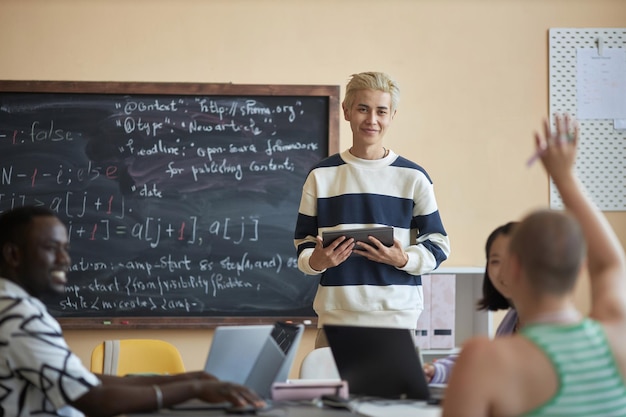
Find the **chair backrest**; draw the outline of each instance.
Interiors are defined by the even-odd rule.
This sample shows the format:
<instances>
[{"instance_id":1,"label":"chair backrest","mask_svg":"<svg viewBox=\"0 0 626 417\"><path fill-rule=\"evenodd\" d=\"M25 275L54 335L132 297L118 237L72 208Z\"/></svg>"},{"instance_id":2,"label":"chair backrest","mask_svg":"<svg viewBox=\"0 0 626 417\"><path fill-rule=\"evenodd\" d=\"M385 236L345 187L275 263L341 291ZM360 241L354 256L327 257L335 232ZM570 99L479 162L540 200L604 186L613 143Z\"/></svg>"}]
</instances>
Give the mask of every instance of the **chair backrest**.
<instances>
[{"instance_id":1,"label":"chair backrest","mask_svg":"<svg viewBox=\"0 0 626 417\"><path fill-rule=\"evenodd\" d=\"M340 376L336 366L334 358L330 347L322 347L309 352L304 358L301 364L299 376L302 379L324 379L341 380Z\"/></svg>"},{"instance_id":2,"label":"chair backrest","mask_svg":"<svg viewBox=\"0 0 626 417\"><path fill-rule=\"evenodd\" d=\"M107 340L95 347L92 352L90 370L95 373L123 376L130 374L173 374L185 372L184 363L178 349L173 345L165 341L153 339L121 339L119 340Z\"/></svg>"}]
</instances>

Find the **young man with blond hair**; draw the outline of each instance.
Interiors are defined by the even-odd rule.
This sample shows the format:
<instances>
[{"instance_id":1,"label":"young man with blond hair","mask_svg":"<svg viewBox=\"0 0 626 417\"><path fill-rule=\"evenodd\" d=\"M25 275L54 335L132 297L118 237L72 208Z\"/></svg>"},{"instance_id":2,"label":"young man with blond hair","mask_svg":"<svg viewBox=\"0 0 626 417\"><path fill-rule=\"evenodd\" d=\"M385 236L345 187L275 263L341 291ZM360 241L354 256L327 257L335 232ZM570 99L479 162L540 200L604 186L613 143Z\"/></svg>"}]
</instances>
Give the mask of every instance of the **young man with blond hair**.
<instances>
[{"instance_id":1,"label":"young man with blond hair","mask_svg":"<svg viewBox=\"0 0 626 417\"><path fill-rule=\"evenodd\" d=\"M405 328L414 329L424 304L421 283L421 274L429 273L446 260L450 252L449 240L440 217L431 179L421 166L400 156L384 145L383 141L396 114L399 100L399 85L386 74L379 72L366 72L353 75L348 83L342 107L345 120L349 122L352 132L352 147L322 160L312 168L304 184L295 233L299 269L306 274L321 276L313 306L318 316L318 327L328 324L341 324ZM323 232L377 226L393 226L394 244L388 247L370 235L370 244L355 245L354 240L340 237L324 248L321 236ZM315 347L327 346L324 334L320 330Z\"/></svg>"}]
</instances>

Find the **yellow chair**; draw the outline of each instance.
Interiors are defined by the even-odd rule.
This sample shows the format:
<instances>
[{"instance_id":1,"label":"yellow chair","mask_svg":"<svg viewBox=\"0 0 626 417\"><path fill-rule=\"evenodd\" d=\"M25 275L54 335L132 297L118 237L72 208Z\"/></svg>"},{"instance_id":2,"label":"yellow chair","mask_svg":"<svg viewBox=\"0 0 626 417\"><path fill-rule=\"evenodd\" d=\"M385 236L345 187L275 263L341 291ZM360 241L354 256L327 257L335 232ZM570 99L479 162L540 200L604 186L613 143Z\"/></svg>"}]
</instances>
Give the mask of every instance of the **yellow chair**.
<instances>
[{"instance_id":1,"label":"yellow chair","mask_svg":"<svg viewBox=\"0 0 626 417\"><path fill-rule=\"evenodd\" d=\"M175 346L165 341L153 339L122 339L118 340L107 340L95 347L92 352L90 368L91 372L96 373L122 376L130 374L173 374L185 372L184 364L181 355Z\"/></svg>"}]
</instances>

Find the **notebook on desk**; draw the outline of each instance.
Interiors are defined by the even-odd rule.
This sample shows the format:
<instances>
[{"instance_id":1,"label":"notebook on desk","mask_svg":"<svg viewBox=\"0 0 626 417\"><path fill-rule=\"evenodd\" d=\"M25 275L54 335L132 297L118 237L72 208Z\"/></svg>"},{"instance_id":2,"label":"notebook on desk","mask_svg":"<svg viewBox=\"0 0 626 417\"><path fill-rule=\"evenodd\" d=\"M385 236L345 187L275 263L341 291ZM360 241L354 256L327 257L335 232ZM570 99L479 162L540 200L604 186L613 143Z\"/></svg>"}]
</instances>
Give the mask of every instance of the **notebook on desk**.
<instances>
[{"instance_id":1,"label":"notebook on desk","mask_svg":"<svg viewBox=\"0 0 626 417\"><path fill-rule=\"evenodd\" d=\"M204 370L221 380L241 384L253 390L261 397L266 400L270 400L272 383L277 382L286 382L304 331L304 326L278 322L273 325L218 326L215 330L212 343L205 364ZM200 400L191 400L173 407L174 409L224 408L224 405L207 403Z\"/></svg>"},{"instance_id":2,"label":"notebook on desk","mask_svg":"<svg viewBox=\"0 0 626 417\"><path fill-rule=\"evenodd\" d=\"M337 369L342 379L347 381L351 397L377 397L391 399L411 399L427 401L431 399L431 391L422 367L419 350L415 344L413 336L409 329L336 325L324 325L324 330L336 363Z\"/></svg>"}]
</instances>

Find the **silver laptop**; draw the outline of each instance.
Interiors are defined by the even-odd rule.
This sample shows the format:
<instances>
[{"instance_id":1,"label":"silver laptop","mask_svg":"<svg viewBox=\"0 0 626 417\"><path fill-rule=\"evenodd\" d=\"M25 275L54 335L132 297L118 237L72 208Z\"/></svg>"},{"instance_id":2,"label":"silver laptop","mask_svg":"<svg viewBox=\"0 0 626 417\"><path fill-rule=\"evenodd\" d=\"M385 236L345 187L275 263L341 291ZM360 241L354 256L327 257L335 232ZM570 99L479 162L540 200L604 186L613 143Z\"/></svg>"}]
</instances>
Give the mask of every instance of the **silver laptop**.
<instances>
[{"instance_id":1,"label":"silver laptop","mask_svg":"<svg viewBox=\"0 0 626 417\"><path fill-rule=\"evenodd\" d=\"M402 399L431 400L435 393L429 387L423 370L419 352L409 329L374 327L335 325L325 325L324 330L336 363L338 371L342 379L347 381L351 397L376 397L390 399Z\"/></svg>"},{"instance_id":2,"label":"silver laptop","mask_svg":"<svg viewBox=\"0 0 626 417\"><path fill-rule=\"evenodd\" d=\"M221 380L242 384L252 389L263 398L269 399L271 392L271 387L274 382L286 382L297 352L298 347L304 331L304 326L278 322L272 325L219 326L215 330L212 344L205 365L205 371L216 376Z\"/></svg>"},{"instance_id":3,"label":"silver laptop","mask_svg":"<svg viewBox=\"0 0 626 417\"><path fill-rule=\"evenodd\" d=\"M241 384L253 390L261 397L267 401L271 400L271 387L274 382L286 382L293 364L304 330L304 326L278 322L273 325L218 326L215 330L212 343L205 364L204 370L221 380ZM178 410L189 409L203 409L228 408L230 404L208 403L196 398L171 407Z\"/></svg>"}]
</instances>

